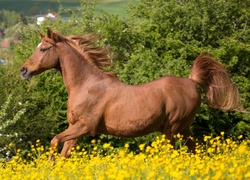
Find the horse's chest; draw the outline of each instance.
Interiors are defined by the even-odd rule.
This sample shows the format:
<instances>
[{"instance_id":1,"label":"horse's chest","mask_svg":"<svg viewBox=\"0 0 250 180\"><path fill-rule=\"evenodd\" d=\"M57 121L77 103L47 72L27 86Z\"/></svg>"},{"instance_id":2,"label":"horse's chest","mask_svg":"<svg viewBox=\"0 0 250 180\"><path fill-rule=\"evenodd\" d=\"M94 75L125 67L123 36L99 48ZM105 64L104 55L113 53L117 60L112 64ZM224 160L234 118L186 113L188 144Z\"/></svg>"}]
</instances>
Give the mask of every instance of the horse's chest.
<instances>
[{"instance_id":1,"label":"horse's chest","mask_svg":"<svg viewBox=\"0 0 250 180\"><path fill-rule=\"evenodd\" d=\"M76 106L68 107L67 116L68 120L70 124L75 124L75 123L80 120L85 122L83 123L89 124L93 123L99 120L102 115L102 111L98 109L101 109L99 108L95 108L99 106L98 105L94 106L92 104L88 103L82 103Z\"/></svg>"},{"instance_id":2,"label":"horse's chest","mask_svg":"<svg viewBox=\"0 0 250 180\"><path fill-rule=\"evenodd\" d=\"M73 104L69 103L69 105L67 111L67 118L69 123L71 124L75 124L83 114L84 112L83 113L83 108L80 107L82 106L77 105L79 106L77 106Z\"/></svg>"},{"instance_id":3,"label":"horse's chest","mask_svg":"<svg viewBox=\"0 0 250 180\"><path fill-rule=\"evenodd\" d=\"M86 102L85 98L79 97L75 98L69 98L68 105L67 114L67 118L70 124L75 124L78 120L79 122L79 118L87 111L89 111L88 106ZM83 97L85 97L84 95Z\"/></svg>"}]
</instances>

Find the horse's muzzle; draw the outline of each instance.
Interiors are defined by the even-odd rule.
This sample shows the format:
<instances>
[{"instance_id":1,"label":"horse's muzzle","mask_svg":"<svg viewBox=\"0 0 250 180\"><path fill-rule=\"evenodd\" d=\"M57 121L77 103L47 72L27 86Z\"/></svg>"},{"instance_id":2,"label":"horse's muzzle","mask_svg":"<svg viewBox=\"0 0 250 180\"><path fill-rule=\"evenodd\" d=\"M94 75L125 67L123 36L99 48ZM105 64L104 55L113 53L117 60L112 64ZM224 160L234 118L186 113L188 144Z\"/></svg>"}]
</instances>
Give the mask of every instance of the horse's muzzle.
<instances>
[{"instance_id":1,"label":"horse's muzzle","mask_svg":"<svg viewBox=\"0 0 250 180\"><path fill-rule=\"evenodd\" d=\"M32 75L33 74L29 71L28 70L27 68L23 67L21 67L19 71L22 78L29 81L31 79Z\"/></svg>"}]
</instances>

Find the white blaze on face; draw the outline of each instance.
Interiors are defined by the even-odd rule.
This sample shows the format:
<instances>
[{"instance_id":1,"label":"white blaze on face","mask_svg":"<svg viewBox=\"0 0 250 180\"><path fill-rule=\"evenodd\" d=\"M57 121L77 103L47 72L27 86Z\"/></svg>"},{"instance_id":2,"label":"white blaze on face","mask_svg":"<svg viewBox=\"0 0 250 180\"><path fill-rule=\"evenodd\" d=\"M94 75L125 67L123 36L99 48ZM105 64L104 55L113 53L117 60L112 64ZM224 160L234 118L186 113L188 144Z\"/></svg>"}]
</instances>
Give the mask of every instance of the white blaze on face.
<instances>
[{"instance_id":1,"label":"white blaze on face","mask_svg":"<svg viewBox=\"0 0 250 180\"><path fill-rule=\"evenodd\" d=\"M42 43L39 43L37 47L38 49L40 47Z\"/></svg>"}]
</instances>

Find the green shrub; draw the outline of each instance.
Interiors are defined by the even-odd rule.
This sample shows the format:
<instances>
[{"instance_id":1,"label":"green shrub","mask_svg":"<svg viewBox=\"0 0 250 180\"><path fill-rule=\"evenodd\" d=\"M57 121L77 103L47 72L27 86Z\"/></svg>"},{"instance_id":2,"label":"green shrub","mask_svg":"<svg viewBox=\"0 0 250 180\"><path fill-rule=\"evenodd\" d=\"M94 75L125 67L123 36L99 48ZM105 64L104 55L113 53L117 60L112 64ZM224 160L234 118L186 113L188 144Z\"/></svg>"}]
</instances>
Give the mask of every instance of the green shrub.
<instances>
[{"instance_id":1,"label":"green shrub","mask_svg":"<svg viewBox=\"0 0 250 180\"><path fill-rule=\"evenodd\" d=\"M13 143L21 142L22 140L22 132L18 131L17 132L15 127L17 127L21 122L21 118L24 114L26 111L26 107L27 103L23 104L20 101L16 106L12 107L11 108L11 103L13 103L13 95L9 95L7 98L6 102L1 106L0 113L0 158L8 158L12 156L14 152L12 152L13 148L12 149Z\"/></svg>"}]
</instances>

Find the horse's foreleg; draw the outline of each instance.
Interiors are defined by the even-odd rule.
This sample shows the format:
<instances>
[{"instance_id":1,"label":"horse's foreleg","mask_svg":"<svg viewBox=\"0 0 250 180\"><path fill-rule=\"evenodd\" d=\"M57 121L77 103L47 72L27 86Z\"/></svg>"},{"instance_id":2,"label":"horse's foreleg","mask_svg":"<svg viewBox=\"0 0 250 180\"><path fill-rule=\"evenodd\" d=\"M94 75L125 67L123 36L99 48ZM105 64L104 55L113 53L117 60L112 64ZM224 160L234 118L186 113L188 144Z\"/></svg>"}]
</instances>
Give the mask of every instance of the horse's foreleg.
<instances>
[{"instance_id":1,"label":"horse's foreleg","mask_svg":"<svg viewBox=\"0 0 250 180\"><path fill-rule=\"evenodd\" d=\"M61 157L66 157L67 159L70 155L70 151L71 151L73 147L75 147L78 141L78 138L75 139L66 141L65 140L63 148L61 152Z\"/></svg>"},{"instance_id":2,"label":"horse's foreleg","mask_svg":"<svg viewBox=\"0 0 250 180\"><path fill-rule=\"evenodd\" d=\"M52 151L55 151L56 147L59 143L61 143L65 142L65 144L61 153L61 155L67 157L69 149L76 145L78 138L84 135L88 134L89 131L84 121L78 120L74 125L70 125L66 130L61 133L56 135L51 141L50 147ZM50 160L53 160L52 157L50 157Z\"/></svg>"}]
</instances>

